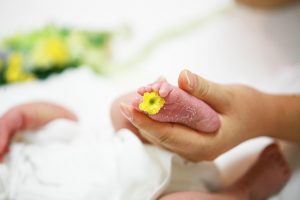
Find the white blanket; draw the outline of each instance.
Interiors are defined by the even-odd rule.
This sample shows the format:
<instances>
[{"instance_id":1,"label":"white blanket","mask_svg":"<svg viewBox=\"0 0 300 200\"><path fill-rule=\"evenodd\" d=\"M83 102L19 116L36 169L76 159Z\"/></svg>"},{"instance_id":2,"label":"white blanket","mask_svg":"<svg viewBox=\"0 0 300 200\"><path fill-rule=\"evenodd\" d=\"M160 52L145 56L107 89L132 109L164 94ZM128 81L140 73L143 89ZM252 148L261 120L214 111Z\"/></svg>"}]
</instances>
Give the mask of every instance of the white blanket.
<instances>
[{"instance_id":1,"label":"white blanket","mask_svg":"<svg viewBox=\"0 0 300 200\"><path fill-rule=\"evenodd\" d=\"M63 120L59 120L50 124L36 133L25 134L22 142L13 144L10 154L5 163L0 168L0 199L29 200L49 199L54 200L82 200L86 199L127 200L155 199L164 192L183 190L205 191L216 190L218 186L218 173L214 164L205 162L198 164L189 163L170 153L149 145L143 145L135 135L125 129L112 136L104 137L97 134L105 134L105 131L96 131L92 134L85 134L92 130L82 129L79 125Z\"/></svg>"}]
</instances>

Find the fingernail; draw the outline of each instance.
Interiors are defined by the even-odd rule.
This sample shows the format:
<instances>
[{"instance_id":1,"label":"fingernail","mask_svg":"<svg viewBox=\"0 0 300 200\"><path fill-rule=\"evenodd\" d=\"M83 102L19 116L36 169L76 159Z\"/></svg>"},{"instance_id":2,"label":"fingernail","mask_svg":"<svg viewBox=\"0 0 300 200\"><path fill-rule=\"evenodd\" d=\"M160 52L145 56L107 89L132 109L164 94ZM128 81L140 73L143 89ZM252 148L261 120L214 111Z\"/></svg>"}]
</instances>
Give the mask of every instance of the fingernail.
<instances>
[{"instance_id":1,"label":"fingernail","mask_svg":"<svg viewBox=\"0 0 300 200\"><path fill-rule=\"evenodd\" d=\"M186 70L185 73L185 74L187 81L189 89L193 89L195 85L195 75L190 72L191 71Z\"/></svg>"},{"instance_id":2,"label":"fingernail","mask_svg":"<svg viewBox=\"0 0 300 200\"><path fill-rule=\"evenodd\" d=\"M130 108L130 106L124 103L122 103L120 104L121 112L124 116L125 117L130 121L132 121L132 114Z\"/></svg>"}]
</instances>

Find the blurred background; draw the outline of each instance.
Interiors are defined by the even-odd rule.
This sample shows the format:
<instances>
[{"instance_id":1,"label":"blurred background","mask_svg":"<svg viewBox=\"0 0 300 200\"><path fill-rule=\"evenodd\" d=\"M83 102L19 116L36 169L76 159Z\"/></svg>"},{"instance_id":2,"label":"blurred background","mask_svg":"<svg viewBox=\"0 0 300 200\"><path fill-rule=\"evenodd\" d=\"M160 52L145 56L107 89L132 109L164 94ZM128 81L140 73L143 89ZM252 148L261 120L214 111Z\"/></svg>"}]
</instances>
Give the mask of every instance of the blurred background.
<instances>
[{"instance_id":1,"label":"blurred background","mask_svg":"<svg viewBox=\"0 0 300 200\"><path fill-rule=\"evenodd\" d=\"M147 74L148 79L143 81L152 80L160 75L163 75L175 82L179 71L184 68L188 68L210 79L223 82L250 82L254 84L259 80L270 77L282 67L291 67L300 62L300 30L299 25L300 17L299 4L295 3L290 6L284 6L280 9L259 9L235 4L232 0L221 0L210 2L200 2L192 0L182 1L139 1L135 0L121 1L115 0L109 1L97 1L93 0L79 1L58 0L48 1L31 0L27 1L15 0L1 0L0 13L0 38L6 38L18 33L26 33L39 30L50 25L84 31L108 32L113 36L110 45L110 55L111 63L105 68L120 66L128 68L127 73L136 73ZM128 70L134 64L134 70ZM77 57L84 57L80 53Z\"/></svg>"},{"instance_id":2,"label":"blurred background","mask_svg":"<svg viewBox=\"0 0 300 200\"><path fill-rule=\"evenodd\" d=\"M0 61L1 84L6 85L0 88L0 113L19 103L38 99L49 100L60 103L72 109L88 124L91 118L100 118L103 126L109 126L109 105L113 99L121 94L153 81L163 74L172 84L177 84L177 78L180 71L186 68L208 79L223 83L246 83L264 91L289 93L300 92L300 1L273 8L268 4L261 6L260 3L269 1L254 1L254 7L228 0L203 1L183 0L128 0L124 1L116 0L105 1L99 0L53 0L49 1L33 0L0 0ZM237 160L250 152L257 152L270 140L263 139L248 142L218 159L218 164L224 171L229 162ZM299 191L295 190L295 183L279 199L293 199L300 196ZM224 179L227 184L241 173L229 173L224 173ZM50 78L41 82L31 80Z\"/></svg>"}]
</instances>

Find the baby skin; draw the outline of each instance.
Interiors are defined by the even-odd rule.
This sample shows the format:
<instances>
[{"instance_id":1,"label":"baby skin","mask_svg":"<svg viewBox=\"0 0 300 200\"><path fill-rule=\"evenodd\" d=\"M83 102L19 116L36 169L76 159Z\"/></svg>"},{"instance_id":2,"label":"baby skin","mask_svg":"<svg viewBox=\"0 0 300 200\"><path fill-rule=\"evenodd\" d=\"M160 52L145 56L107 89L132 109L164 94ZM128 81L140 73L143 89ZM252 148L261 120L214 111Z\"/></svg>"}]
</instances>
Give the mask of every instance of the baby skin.
<instances>
[{"instance_id":1,"label":"baby skin","mask_svg":"<svg viewBox=\"0 0 300 200\"><path fill-rule=\"evenodd\" d=\"M152 119L161 122L169 122L182 124L194 129L200 132L210 133L218 130L220 126L220 120L217 113L209 106L204 102L200 100L195 97L190 95L181 89L170 84L165 80L160 80L147 86L139 88L137 92L141 96L137 96L134 100L132 104L134 108L140 111L139 105L143 100L143 96L145 92L157 92L165 101L164 105L157 114L151 115L147 115Z\"/></svg>"},{"instance_id":2,"label":"baby skin","mask_svg":"<svg viewBox=\"0 0 300 200\"><path fill-rule=\"evenodd\" d=\"M274 143L265 148L261 153L257 160L243 176L230 186L216 193L187 192L183 192L173 193L162 197L158 200L265 200L277 193L281 190L289 179L291 173L287 163L284 158L280 151L278 144Z\"/></svg>"}]
</instances>

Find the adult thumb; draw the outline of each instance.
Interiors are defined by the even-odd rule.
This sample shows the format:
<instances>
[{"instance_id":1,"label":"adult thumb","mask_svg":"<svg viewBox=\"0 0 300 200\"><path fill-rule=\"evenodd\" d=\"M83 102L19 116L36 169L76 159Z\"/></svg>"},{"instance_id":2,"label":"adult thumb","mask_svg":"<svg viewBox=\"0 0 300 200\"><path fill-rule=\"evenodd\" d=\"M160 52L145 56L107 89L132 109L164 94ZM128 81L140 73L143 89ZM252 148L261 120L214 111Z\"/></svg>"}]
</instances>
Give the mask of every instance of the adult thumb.
<instances>
[{"instance_id":1,"label":"adult thumb","mask_svg":"<svg viewBox=\"0 0 300 200\"><path fill-rule=\"evenodd\" d=\"M221 113L227 108L230 102L230 94L231 94L230 90L226 86L216 83L207 80L193 73L188 70L183 70L180 74L178 79L178 83L179 87L187 92L192 95L205 102L209 105L215 110Z\"/></svg>"}]
</instances>

